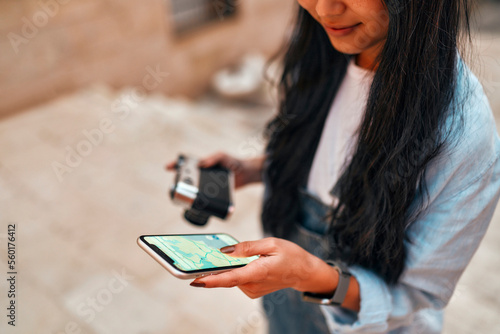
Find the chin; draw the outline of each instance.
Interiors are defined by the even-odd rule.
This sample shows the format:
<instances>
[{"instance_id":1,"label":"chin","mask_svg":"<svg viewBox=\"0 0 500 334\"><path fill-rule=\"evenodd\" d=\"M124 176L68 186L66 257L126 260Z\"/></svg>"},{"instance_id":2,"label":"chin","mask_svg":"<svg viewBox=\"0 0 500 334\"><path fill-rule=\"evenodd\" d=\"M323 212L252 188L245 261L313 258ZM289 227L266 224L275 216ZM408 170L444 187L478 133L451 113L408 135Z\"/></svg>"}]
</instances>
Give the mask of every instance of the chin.
<instances>
[{"instance_id":1,"label":"chin","mask_svg":"<svg viewBox=\"0 0 500 334\"><path fill-rule=\"evenodd\" d=\"M337 41L333 42L332 40L331 43L334 49L341 53L348 55L356 55L362 52L363 51L347 43L341 43Z\"/></svg>"}]
</instances>

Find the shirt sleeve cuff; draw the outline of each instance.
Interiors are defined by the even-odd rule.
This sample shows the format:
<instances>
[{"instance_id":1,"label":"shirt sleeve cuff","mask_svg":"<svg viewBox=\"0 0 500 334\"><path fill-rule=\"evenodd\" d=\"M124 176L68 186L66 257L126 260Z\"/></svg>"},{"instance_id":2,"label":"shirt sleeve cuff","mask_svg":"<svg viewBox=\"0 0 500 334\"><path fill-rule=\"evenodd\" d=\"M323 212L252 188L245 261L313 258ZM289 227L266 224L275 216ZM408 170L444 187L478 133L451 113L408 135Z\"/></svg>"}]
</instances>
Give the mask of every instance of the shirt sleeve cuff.
<instances>
[{"instance_id":1,"label":"shirt sleeve cuff","mask_svg":"<svg viewBox=\"0 0 500 334\"><path fill-rule=\"evenodd\" d=\"M330 306L321 306L322 311L325 316L328 327L332 333L340 331L343 333L358 332L383 333L387 332L387 320L391 311L392 300L388 286L382 278L370 271L358 266L353 266L349 268L350 273L355 277L358 282L360 288L361 304L360 310L357 314L357 316L351 317L346 316L346 312L339 311L338 307Z\"/></svg>"}]
</instances>

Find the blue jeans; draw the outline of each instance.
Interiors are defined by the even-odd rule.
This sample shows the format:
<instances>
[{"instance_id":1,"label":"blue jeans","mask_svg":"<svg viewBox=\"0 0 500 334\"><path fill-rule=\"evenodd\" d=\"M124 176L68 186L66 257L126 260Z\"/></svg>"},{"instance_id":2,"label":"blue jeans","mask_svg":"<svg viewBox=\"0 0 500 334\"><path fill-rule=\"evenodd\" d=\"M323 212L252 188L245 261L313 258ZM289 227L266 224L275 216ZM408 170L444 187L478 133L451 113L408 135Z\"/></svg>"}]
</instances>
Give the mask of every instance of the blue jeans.
<instances>
[{"instance_id":1,"label":"blue jeans","mask_svg":"<svg viewBox=\"0 0 500 334\"><path fill-rule=\"evenodd\" d=\"M267 295L263 297L263 306L269 321L269 333L273 334L314 333L329 333L324 317L320 309L318 304L303 302L301 298L301 292L291 289L285 289ZM300 199L301 207L301 213L299 221L293 225L289 240L297 244L309 252L325 260L328 253L328 245L325 237L323 237L327 229L327 223L324 219L328 212L328 206L324 205L320 200L304 191L301 191Z\"/></svg>"}]
</instances>

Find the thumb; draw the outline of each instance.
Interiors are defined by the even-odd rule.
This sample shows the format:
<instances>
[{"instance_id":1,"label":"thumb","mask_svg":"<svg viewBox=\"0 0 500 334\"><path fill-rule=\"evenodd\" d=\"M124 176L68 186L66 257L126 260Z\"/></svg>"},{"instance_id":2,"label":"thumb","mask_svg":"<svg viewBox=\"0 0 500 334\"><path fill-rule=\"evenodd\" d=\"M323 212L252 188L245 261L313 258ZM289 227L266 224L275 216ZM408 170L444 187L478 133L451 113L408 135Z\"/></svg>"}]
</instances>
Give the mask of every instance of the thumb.
<instances>
[{"instance_id":1,"label":"thumb","mask_svg":"<svg viewBox=\"0 0 500 334\"><path fill-rule=\"evenodd\" d=\"M231 246L227 246L220 249L222 253L235 257L249 257L257 255L271 255L276 253L278 245L278 239L274 238L267 238L262 240L254 241L247 241L236 244Z\"/></svg>"}]
</instances>

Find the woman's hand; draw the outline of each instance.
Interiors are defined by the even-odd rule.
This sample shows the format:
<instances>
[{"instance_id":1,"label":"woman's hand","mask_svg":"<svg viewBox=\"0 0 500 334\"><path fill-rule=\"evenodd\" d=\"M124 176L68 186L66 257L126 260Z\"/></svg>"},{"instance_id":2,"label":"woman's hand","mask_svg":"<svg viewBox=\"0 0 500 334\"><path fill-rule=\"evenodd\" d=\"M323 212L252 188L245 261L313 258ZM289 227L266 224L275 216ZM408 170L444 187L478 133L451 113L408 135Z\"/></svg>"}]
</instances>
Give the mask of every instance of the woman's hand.
<instances>
[{"instance_id":1,"label":"woman's hand","mask_svg":"<svg viewBox=\"0 0 500 334\"><path fill-rule=\"evenodd\" d=\"M260 254L260 258L243 267L219 274L199 278L192 282L191 286L208 288L223 287L239 287L249 298L257 298L275 291L286 288L293 288L299 291L306 291L318 293L332 293L336 288L338 281L338 272L319 258L309 253L299 246L287 240L274 238L268 238L258 241L243 242L233 246L224 247L221 251L234 257L248 257Z\"/></svg>"},{"instance_id":2,"label":"woman's hand","mask_svg":"<svg viewBox=\"0 0 500 334\"><path fill-rule=\"evenodd\" d=\"M224 153L219 152L200 160L199 166L203 168L207 168L218 164L232 171L235 176L235 188L239 188L248 184L262 181L261 176L264 159L264 155L253 159L243 160L238 159ZM176 160L167 164L166 169L169 170L174 170L177 162Z\"/></svg>"}]
</instances>

